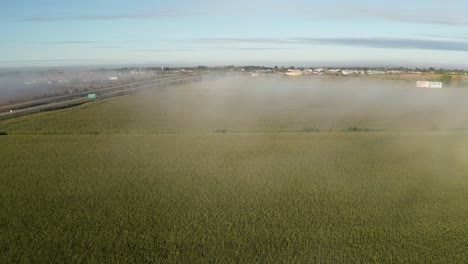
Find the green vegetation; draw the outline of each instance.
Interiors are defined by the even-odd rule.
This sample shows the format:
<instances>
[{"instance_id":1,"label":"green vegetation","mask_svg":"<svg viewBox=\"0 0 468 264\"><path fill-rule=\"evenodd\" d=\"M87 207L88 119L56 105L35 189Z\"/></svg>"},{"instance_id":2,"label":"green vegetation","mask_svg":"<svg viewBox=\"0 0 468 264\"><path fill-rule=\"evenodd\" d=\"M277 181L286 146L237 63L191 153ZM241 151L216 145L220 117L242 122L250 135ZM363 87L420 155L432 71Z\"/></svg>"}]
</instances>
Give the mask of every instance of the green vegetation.
<instances>
[{"instance_id":1,"label":"green vegetation","mask_svg":"<svg viewBox=\"0 0 468 264\"><path fill-rule=\"evenodd\" d=\"M467 260L468 227L466 223L468 198L467 159L468 138L465 132L407 132L403 135L396 132L369 132L362 133L205 134L18 136L2 138L0 214L3 218L0 232L2 253L0 259L1 263L24 262L137 262L153 261L158 262L281 262L294 260L304 262L359 262L462 263Z\"/></svg>"},{"instance_id":2,"label":"green vegetation","mask_svg":"<svg viewBox=\"0 0 468 264\"><path fill-rule=\"evenodd\" d=\"M447 73L446 73L442 75L439 80L441 82L445 85L450 86L452 81L452 75L451 75Z\"/></svg>"},{"instance_id":3,"label":"green vegetation","mask_svg":"<svg viewBox=\"0 0 468 264\"><path fill-rule=\"evenodd\" d=\"M453 110L448 106L440 111L428 111L426 105L419 104L420 111L400 105L391 109L388 92L377 104L343 95L350 105L364 104L365 108L348 108L345 116L335 105L346 101L322 91L315 91L316 96L273 90L268 96L261 90L240 90L208 88L205 83L98 101L71 108L28 116L0 122L0 129L10 135L0 139L0 263L272 263L466 263L468 259L468 176L468 132L449 130L463 127L463 118L447 122L444 113ZM422 130L434 123L441 127L440 131ZM464 108L460 105L460 116L465 116ZM373 131L393 127L394 131ZM424 118L429 112L433 116L429 121ZM463 89L449 89L461 94ZM444 91L437 91L444 101ZM367 93L366 98L379 99ZM223 87L216 81L214 87Z\"/></svg>"},{"instance_id":4,"label":"green vegetation","mask_svg":"<svg viewBox=\"0 0 468 264\"><path fill-rule=\"evenodd\" d=\"M303 129L302 132L319 132L320 130L315 128L309 127L307 127Z\"/></svg>"},{"instance_id":5,"label":"green vegetation","mask_svg":"<svg viewBox=\"0 0 468 264\"><path fill-rule=\"evenodd\" d=\"M225 133L228 131L225 129L216 129L216 131L214 132L219 133Z\"/></svg>"},{"instance_id":6,"label":"green vegetation","mask_svg":"<svg viewBox=\"0 0 468 264\"><path fill-rule=\"evenodd\" d=\"M370 129L366 128L354 127L350 127L342 131L349 132L355 132L370 131Z\"/></svg>"}]
</instances>

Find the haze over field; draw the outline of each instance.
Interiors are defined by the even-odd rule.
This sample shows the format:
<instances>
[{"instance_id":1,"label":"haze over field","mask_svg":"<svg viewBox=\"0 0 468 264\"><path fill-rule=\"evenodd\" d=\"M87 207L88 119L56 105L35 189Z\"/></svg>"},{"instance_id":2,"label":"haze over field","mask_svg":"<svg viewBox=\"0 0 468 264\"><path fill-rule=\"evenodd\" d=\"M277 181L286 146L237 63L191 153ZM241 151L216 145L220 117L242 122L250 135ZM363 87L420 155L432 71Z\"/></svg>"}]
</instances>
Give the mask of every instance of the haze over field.
<instances>
[{"instance_id":1,"label":"haze over field","mask_svg":"<svg viewBox=\"0 0 468 264\"><path fill-rule=\"evenodd\" d=\"M395 82L250 78L233 76L158 89L148 92L101 100L74 107L1 121L0 212L5 222L0 227L0 262L107 262L159 262L164 263L201 262L242 263L262 262L341 263L350 262L407 263L465 263L468 258L466 249L468 234L466 205L468 201L468 137L466 131L440 131L436 130L467 128L466 89L419 89ZM363 131L366 129L387 129L392 131Z\"/></svg>"},{"instance_id":2,"label":"haze over field","mask_svg":"<svg viewBox=\"0 0 468 264\"><path fill-rule=\"evenodd\" d=\"M158 89L153 92L133 95L128 98L117 98L78 107L81 111L71 110L63 110L51 116L24 117L33 121L28 127L34 127L33 133L39 133L57 127L58 131L64 124L69 132L88 132L98 127L104 132L116 132L123 131L132 132L213 131L220 129L231 131L300 131L307 130L336 131L356 128L366 130L456 130L468 128L468 106L466 102L468 98L468 89L427 89L417 88L411 83L392 81L380 81L352 79L327 80L283 78L270 77L264 78L239 77L232 76L227 78L215 79L208 78L204 81L177 87ZM20 133L26 126L19 120L7 121L3 130ZM82 115L89 118L81 119Z\"/></svg>"}]
</instances>

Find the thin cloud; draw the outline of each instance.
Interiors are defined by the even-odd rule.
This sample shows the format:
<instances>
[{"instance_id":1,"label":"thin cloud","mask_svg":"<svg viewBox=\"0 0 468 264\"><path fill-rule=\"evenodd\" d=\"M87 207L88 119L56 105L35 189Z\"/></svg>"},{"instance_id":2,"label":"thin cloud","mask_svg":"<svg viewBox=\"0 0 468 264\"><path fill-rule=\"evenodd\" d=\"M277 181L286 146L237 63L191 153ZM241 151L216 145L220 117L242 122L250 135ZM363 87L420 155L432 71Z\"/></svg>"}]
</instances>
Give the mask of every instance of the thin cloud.
<instances>
[{"instance_id":1,"label":"thin cloud","mask_svg":"<svg viewBox=\"0 0 468 264\"><path fill-rule=\"evenodd\" d=\"M428 24L434 25L457 26L461 26L468 25L468 12L459 8L460 1L451 1L451 3L445 0L439 2L444 2L443 6L431 4L429 3L418 8L405 8L406 3L403 1L392 6L401 6L392 8L387 7L383 8L371 3L364 3L356 1L351 4L338 5L322 4L290 4L286 5L282 2L268 5L269 12L273 12L279 17L287 18L292 15L300 17L305 17L312 21L328 20L340 22L352 20L379 21L387 21L401 23ZM263 10L260 6L256 12L261 12Z\"/></svg>"},{"instance_id":2,"label":"thin cloud","mask_svg":"<svg viewBox=\"0 0 468 264\"><path fill-rule=\"evenodd\" d=\"M243 51L253 51L270 50L293 50L296 48L273 48L263 47L260 47L256 48L226 48L226 50Z\"/></svg>"},{"instance_id":3,"label":"thin cloud","mask_svg":"<svg viewBox=\"0 0 468 264\"><path fill-rule=\"evenodd\" d=\"M66 59L54 60L50 59L52 60L10 60L0 61L0 63L28 63L47 62L72 62L78 61L88 62L93 61L95 60L83 59Z\"/></svg>"},{"instance_id":4,"label":"thin cloud","mask_svg":"<svg viewBox=\"0 0 468 264\"><path fill-rule=\"evenodd\" d=\"M379 18L395 22L402 22L417 23L428 24L451 25L468 25L468 19L466 19L466 14L459 14L453 10L447 13L445 12L435 12L428 10L427 11L421 10L401 10L395 9L391 10L381 9L362 9L360 14L366 14L374 18Z\"/></svg>"},{"instance_id":5,"label":"thin cloud","mask_svg":"<svg viewBox=\"0 0 468 264\"><path fill-rule=\"evenodd\" d=\"M23 44L27 44L30 45L41 44L48 44L63 45L80 44L94 44L101 43L98 41L49 41L45 42L28 42Z\"/></svg>"},{"instance_id":6,"label":"thin cloud","mask_svg":"<svg viewBox=\"0 0 468 264\"><path fill-rule=\"evenodd\" d=\"M201 39L202 42L212 41L210 43L223 44L243 43L250 44L266 43L275 44L280 43L290 45L322 45L345 46L375 48L392 49L412 49L431 50L454 51L468 51L468 42L462 41L427 40L423 39L385 38L282 38L278 39L268 38L267 39L263 38L258 39L254 38L213 38L209 39ZM275 47L270 48L274 49Z\"/></svg>"},{"instance_id":7,"label":"thin cloud","mask_svg":"<svg viewBox=\"0 0 468 264\"><path fill-rule=\"evenodd\" d=\"M411 49L430 50L453 51L459 51L468 52L468 42L454 41L439 41L433 40L411 39L389 38L298 38L297 41L305 44L324 45L334 45L345 46L362 47L373 48L396 49Z\"/></svg>"},{"instance_id":8,"label":"thin cloud","mask_svg":"<svg viewBox=\"0 0 468 264\"><path fill-rule=\"evenodd\" d=\"M188 16L192 14L188 12L182 11L174 11L168 10L166 11L138 12L129 13L113 14L87 15L63 16L57 15L32 17L20 19L16 21L23 22L45 22L68 21L85 21L108 20L114 20L129 19L133 20L166 18L175 17L179 17Z\"/></svg>"},{"instance_id":9,"label":"thin cloud","mask_svg":"<svg viewBox=\"0 0 468 264\"><path fill-rule=\"evenodd\" d=\"M468 35L466 34L421 34L418 36L429 38L444 39L457 40L459 41L464 40L468 40Z\"/></svg>"},{"instance_id":10,"label":"thin cloud","mask_svg":"<svg viewBox=\"0 0 468 264\"><path fill-rule=\"evenodd\" d=\"M57 41L55 42L46 42L44 43L51 44L89 44L100 43L97 41Z\"/></svg>"},{"instance_id":11,"label":"thin cloud","mask_svg":"<svg viewBox=\"0 0 468 264\"><path fill-rule=\"evenodd\" d=\"M197 50L187 49L179 49L175 50L161 49L148 49L146 50L136 50L136 52L162 52L160 53L169 52L190 52L195 51Z\"/></svg>"},{"instance_id":12,"label":"thin cloud","mask_svg":"<svg viewBox=\"0 0 468 264\"><path fill-rule=\"evenodd\" d=\"M215 17L228 16L235 16L239 17L248 16L257 16L267 14L274 15L279 18L289 19L291 16L300 17L306 17L311 20L324 20L345 21L350 19L357 20L382 20L394 22L432 24L461 26L468 25L468 12L459 10L456 3L446 4L442 7L433 4L429 4L420 8L383 8L357 2L352 5L312 4L307 4L302 2L296 3L292 2L287 4L283 1L263 1L249 1L203 1L190 9L177 8L166 10L134 11L122 13L82 14L69 15L57 14L40 15L36 16L21 18L16 21L23 22L43 22L66 21L87 21L110 20L130 20L175 18L191 16Z\"/></svg>"},{"instance_id":13,"label":"thin cloud","mask_svg":"<svg viewBox=\"0 0 468 264\"><path fill-rule=\"evenodd\" d=\"M431 8L412 9L404 8L380 8L369 6L342 6L338 7L334 6L310 6L305 8L290 10L290 12L300 14L307 17L312 20L335 20L339 21L354 20L369 20L373 21L380 20L403 23L432 24L458 26L468 25L468 13L459 11L455 9L447 10L443 10Z\"/></svg>"},{"instance_id":14,"label":"thin cloud","mask_svg":"<svg viewBox=\"0 0 468 264\"><path fill-rule=\"evenodd\" d=\"M97 46L99 47L95 47L93 48L100 49L118 49L123 47L117 46Z\"/></svg>"},{"instance_id":15,"label":"thin cloud","mask_svg":"<svg viewBox=\"0 0 468 264\"><path fill-rule=\"evenodd\" d=\"M280 44L290 43L290 39L272 38L199 38L197 39L192 39L195 41L213 43L213 42L224 43L232 43L236 42L245 43L257 43L264 44L266 43L273 44L271 43Z\"/></svg>"},{"instance_id":16,"label":"thin cloud","mask_svg":"<svg viewBox=\"0 0 468 264\"><path fill-rule=\"evenodd\" d=\"M285 48L267 47L253 47L249 48L249 47L244 48L230 47L217 47L213 48L206 49L208 50L220 50L241 51L252 51L273 50L292 50L296 48L291 48L283 47ZM144 50L135 50L138 52L162 52L160 53L169 52L190 52L197 51L199 50L191 49L148 49Z\"/></svg>"}]
</instances>

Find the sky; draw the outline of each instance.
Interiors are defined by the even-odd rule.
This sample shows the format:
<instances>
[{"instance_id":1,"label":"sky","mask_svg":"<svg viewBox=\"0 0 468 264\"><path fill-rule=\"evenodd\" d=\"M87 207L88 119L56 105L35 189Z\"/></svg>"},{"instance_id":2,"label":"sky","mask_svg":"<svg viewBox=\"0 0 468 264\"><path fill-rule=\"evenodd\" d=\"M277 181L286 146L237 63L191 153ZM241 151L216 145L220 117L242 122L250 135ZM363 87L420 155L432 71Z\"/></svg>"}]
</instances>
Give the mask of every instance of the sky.
<instances>
[{"instance_id":1,"label":"sky","mask_svg":"<svg viewBox=\"0 0 468 264\"><path fill-rule=\"evenodd\" d=\"M317 1L294 0L284 1L268 0L251 1L245 0L228 1L202 0L198 1L176 0L167 1L149 0L130 1L116 0L91 0L69 1L35 0L0 1L0 67L48 66L63 65L146 64L214 65L321 66L341 65L348 66L380 66L468 68L468 1L463 0L367 1L358 0L352 1L337 0Z\"/></svg>"}]
</instances>

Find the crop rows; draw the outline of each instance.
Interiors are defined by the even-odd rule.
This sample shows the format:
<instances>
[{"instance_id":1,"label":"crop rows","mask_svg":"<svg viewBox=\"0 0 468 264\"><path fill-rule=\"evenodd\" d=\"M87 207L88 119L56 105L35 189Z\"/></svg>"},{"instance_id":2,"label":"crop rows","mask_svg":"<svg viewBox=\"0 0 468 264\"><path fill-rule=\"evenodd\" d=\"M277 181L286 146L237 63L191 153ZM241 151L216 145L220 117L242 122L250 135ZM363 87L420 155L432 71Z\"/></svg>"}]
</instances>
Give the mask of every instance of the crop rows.
<instances>
[{"instance_id":1,"label":"crop rows","mask_svg":"<svg viewBox=\"0 0 468 264\"><path fill-rule=\"evenodd\" d=\"M1 138L0 217L1 262L250 262L358 262L463 263L467 261L468 229L466 222L468 215L468 170L466 165L468 138L464 132L408 132L401 134L394 132L368 132L360 133L205 134L131 135L8 136Z\"/></svg>"}]
</instances>

